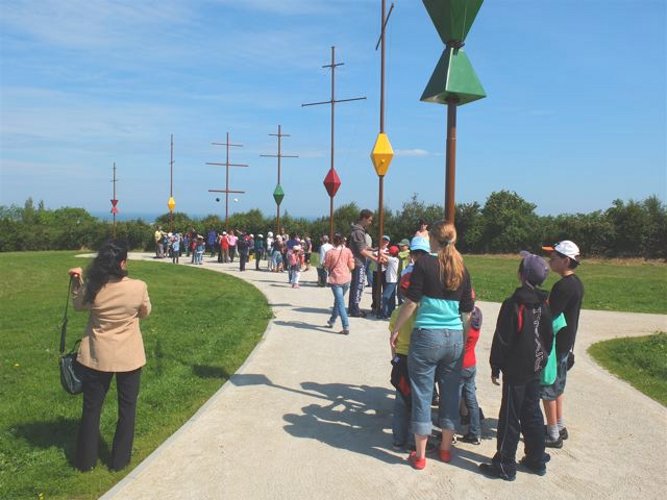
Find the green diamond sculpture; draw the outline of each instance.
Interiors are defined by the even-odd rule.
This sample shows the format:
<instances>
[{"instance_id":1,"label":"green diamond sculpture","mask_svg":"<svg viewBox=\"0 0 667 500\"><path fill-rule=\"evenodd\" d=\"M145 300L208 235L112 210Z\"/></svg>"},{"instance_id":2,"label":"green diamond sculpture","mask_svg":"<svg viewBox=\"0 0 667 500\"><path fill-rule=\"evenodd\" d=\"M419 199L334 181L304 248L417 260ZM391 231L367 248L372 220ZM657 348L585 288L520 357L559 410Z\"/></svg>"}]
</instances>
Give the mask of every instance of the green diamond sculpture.
<instances>
[{"instance_id":1,"label":"green diamond sculpture","mask_svg":"<svg viewBox=\"0 0 667 500\"><path fill-rule=\"evenodd\" d=\"M484 0L423 0L426 9L442 40L446 47L421 97L421 101L444 104L451 102L459 106L486 97L486 94L467 56L461 47Z\"/></svg>"},{"instance_id":2,"label":"green diamond sculpture","mask_svg":"<svg viewBox=\"0 0 667 500\"><path fill-rule=\"evenodd\" d=\"M458 106L486 97L486 94L464 50L447 47L444 51L421 97L421 101L444 104L453 99Z\"/></svg>"},{"instance_id":3,"label":"green diamond sculpture","mask_svg":"<svg viewBox=\"0 0 667 500\"><path fill-rule=\"evenodd\" d=\"M279 184L278 183L273 193L273 196L275 201L278 206L280 205L285 195L284 191L281 185Z\"/></svg>"},{"instance_id":4,"label":"green diamond sculpture","mask_svg":"<svg viewBox=\"0 0 667 500\"><path fill-rule=\"evenodd\" d=\"M453 41L464 42L467 35L484 0L423 0L424 5L444 44L448 46L448 42Z\"/></svg>"}]
</instances>

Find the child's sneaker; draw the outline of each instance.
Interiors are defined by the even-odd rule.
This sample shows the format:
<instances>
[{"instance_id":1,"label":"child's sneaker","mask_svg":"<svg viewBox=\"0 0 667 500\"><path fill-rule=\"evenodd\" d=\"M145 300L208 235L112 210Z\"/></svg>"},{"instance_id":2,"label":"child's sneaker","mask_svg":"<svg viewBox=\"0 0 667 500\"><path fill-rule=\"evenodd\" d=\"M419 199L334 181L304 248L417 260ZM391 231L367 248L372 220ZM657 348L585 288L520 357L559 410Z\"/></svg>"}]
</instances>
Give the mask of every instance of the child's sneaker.
<instances>
[{"instance_id":1,"label":"child's sneaker","mask_svg":"<svg viewBox=\"0 0 667 500\"><path fill-rule=\"evenodd\" d=\"M482 443L481 442L480 438L472 434L466 434L460 438L460 441L476 445L480 445Z\"/></svg>"},{"instance_id":2,"label":"child's sneaker","mask_svg":"<svg viewBox=\"0 0 667 500\"><path fill-rule=\"evenodd\" d=\"M563 441L562 437L559 436L557 439L553 440L551 439L547 436L545 440L545 447L559 449L563 447Z\"/></svg>"}]
</instances>

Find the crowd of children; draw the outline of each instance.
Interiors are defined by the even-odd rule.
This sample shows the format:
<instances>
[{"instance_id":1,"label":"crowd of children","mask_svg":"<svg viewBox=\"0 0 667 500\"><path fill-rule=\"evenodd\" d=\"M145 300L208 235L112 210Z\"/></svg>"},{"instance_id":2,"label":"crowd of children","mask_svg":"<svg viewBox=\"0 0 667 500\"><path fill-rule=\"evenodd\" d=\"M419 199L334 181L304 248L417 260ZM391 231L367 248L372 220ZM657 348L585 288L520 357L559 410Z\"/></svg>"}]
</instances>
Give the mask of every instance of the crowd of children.
<instances>
[{"instance_id":1,"label":"crowd of children","mask_svg":"<svg viewBox=\"0 0 667 500\"><path fill-rule=\"evenodd\" d=\"M542 247L550 256L549 264L540 256L522 251L517 274L519 286L502 304L494 331L490 359L493 385L502 385L501 401L496 436L496 452L490 462L479 464L480 472L488 477L513 481L519 464L528 472L542 476L550 459L545 447L559 448L568 436L562 413L546 410L553 401L563 397L566 372L572 365L572 352L584 288L574 272L579 263L579 249L573 242L565 240L551 247ZM460 406L459 441L476 445L481 444L483 412L479 406L476 393L477 361L475 351L482 324L482 311L476 305L470 317L461 363L459 391ZM394 449L416 448L410 443L411 409L414 396L408 360L416 310L400 328L392 348L391 384L396 388L392 427ZM428 241L417 235L410 243L408 264L404 264L397 288L401 296L410 288L410 276L414 263L430 251ZM391 314L390 305L395 272L392 257L401 253L397 247L389 247L387 286L382 308L382 317L390 313L389 332L394 330L400 307ZM550 268L561 276L550 293L539 288L547 277ZM524 436L525 454L517 464L516 453L520 436ZM414 450L409 457L414 468L422 469L426 460L417 460ZM544 403L547 426L539 401ZM562 339L563 348L558 349L558 338Z\"/></svg>"}]
</instances>

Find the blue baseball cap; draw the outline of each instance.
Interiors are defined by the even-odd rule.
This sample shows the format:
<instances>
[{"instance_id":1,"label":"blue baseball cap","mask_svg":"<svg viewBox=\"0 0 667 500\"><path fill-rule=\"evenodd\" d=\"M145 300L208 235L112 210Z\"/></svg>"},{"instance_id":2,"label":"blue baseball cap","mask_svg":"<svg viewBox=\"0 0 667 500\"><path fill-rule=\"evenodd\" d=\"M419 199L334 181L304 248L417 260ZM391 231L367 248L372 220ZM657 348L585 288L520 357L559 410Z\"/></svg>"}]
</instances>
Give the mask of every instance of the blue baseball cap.
<instances>
[{"instance_id":1,"label":"blue baseball cap","mask_svg":"<svg viewBox=\"0 0 667 500\"><path fill-rule=\"evenodd\" d=\"M410 251L422 251L430 254L430 244L428 239L424 237L418 236L414 236L410 244Z\"/></svg>"}]
</instances>

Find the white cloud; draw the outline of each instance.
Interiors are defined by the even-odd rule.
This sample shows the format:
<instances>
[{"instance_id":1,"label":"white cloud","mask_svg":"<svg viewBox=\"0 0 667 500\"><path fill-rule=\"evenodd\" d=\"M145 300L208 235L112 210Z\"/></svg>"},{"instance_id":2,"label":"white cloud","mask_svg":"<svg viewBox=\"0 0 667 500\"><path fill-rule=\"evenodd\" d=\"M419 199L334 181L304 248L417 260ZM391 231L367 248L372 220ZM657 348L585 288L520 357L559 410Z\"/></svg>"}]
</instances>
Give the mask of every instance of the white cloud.
<instances>
[{"instance_id":1,"label":"white cloud","mask_svg":"<svg viewBox=\"0 0 667 500\"><path fill-rule=\"evenodd\" d=\"M416 148L411 149L399 149L395 150L395 156L410 157L423 157L432 155L427 150Z\"/></svg>"}]
</instances>

